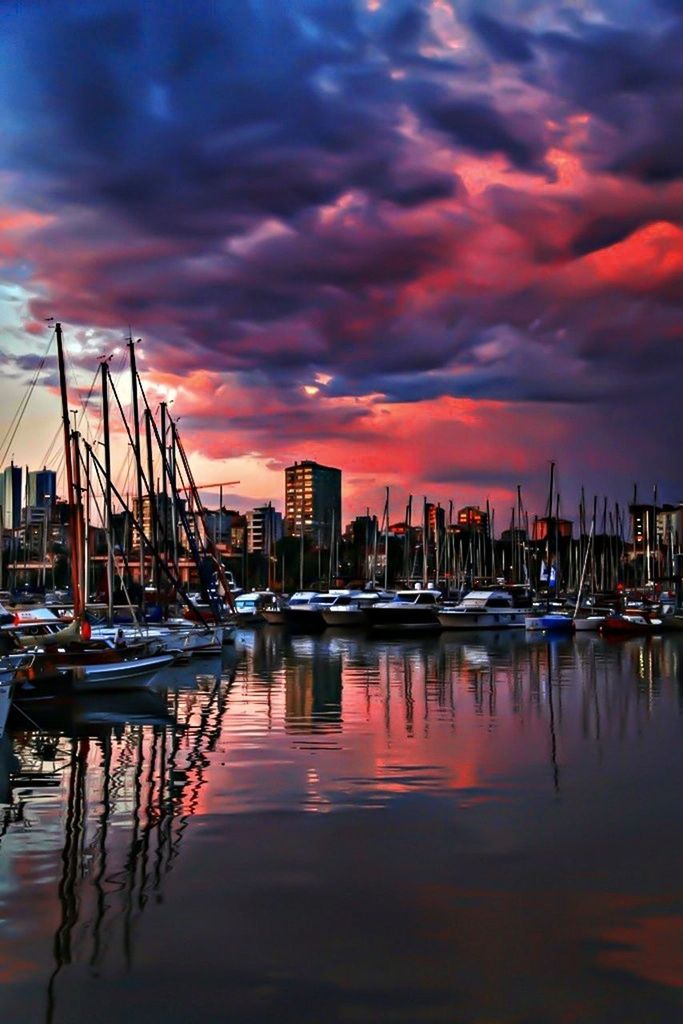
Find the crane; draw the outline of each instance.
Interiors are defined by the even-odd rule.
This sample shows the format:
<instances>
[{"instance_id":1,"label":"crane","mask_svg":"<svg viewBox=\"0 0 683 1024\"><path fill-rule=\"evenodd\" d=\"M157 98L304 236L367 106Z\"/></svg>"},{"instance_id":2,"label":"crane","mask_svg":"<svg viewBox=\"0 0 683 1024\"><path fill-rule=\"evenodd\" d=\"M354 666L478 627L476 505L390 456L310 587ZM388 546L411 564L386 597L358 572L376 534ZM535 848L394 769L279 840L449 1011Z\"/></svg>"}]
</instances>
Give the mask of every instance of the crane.
<instances>
[{"instance_id":1,"label":"crane","mask_svg":"<svg viewBox=\"0 0 683 1024\"><path fill-rule=\"evenodd\" d=\"M236 480L232 481L218 482L191 485L187 486L181 486L176 489L183 491L197 490L197 491L213 489L228 486L233 486L238 484L242 481Z\"/></svg>"}]
</instances>

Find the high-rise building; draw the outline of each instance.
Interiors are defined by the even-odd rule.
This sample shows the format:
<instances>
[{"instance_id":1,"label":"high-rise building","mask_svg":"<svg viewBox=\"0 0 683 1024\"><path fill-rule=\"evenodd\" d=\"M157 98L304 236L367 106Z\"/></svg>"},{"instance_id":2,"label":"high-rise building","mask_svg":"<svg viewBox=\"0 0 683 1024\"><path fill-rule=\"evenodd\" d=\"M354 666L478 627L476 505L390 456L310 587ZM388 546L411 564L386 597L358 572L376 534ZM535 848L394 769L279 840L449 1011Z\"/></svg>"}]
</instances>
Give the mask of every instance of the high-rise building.
<instances>
[{"instance_id":1,"label":"high-rise building","mask_svg":"<svg viewBox=\"0 0 683 1024\"><path fill-rule=\"evenodd\" d=\"M163 546L164 538L168 544L172 544L173 532L173 501L171 497L162 493L157 493L154 497L154 506L156 510L156 522L159 545ZM142 515L141 520L143 532L148 540L152 539L153 529L151 500L147 494L142 497ZM176 498L176 509L177 521L180 517L179 510L185 508L185 500ZM138 498L133 500L133 515L140 520ZM139 544L139 530L133 529L133 544Z\"/></svg>"},{"instance_id":2,"label":"high-rise building","mask_svg":"<svg viewBox=\"0 0 683 1024\"><path fill-rule=\"evenodd\" d=\"M5 468L0 479L0 505L2 509L2 521L4 529L11 530L18 530L21 525L21 514L23 493L22 482L23 475L22 468L13 464Z\"/></svg>"},{"instance_id":3,"label":"high-rise building","mask_svg":"<svg viewBox=\"0 0 683 1024\"><path fill-rule=\"evenodd\" d=\"M337 535L341 533L341 469L324 466L312 461L306 460L285 468L285 523L287 531L290 535L297 535L302 531L322 543L329 542L332 527Z\"/></svg>"},{"instance_id":4,"label":"high-rise building","mask_svg":"<svg viewBox=\"0 0 683 1024\"><path fill-rule=\"evenodd\" d=\"M270 552L273 546L283 535L283 519L282 514L275 510L270 503L246 512L247 532L247 549L249 553L258 552Z\"/></svg>"},{"instance_id":5,"label":"high-rise building","mask_svg":"<svg viewBox=\"0 0 683 1024\"><path fill-rule=\"evenodd\" d=\"M44 469L29 472L27 486L27 501L28 507L33 509L51 507L56 502L56 471Z\"/></svg>"},{"instance_id":6,"label":"high-rise building","mask_svg":"<svg viewBox=\"0 0 683 1024\"><path fill-rule=\"evenodd\" d=\"M571 539L573 531L573 525L572 521L567 519L544 516L542 517L535 517L532 527L532 541L545 541L547 538L553 541L555 537L563 539Z\"/></svg>"}]
</instances>

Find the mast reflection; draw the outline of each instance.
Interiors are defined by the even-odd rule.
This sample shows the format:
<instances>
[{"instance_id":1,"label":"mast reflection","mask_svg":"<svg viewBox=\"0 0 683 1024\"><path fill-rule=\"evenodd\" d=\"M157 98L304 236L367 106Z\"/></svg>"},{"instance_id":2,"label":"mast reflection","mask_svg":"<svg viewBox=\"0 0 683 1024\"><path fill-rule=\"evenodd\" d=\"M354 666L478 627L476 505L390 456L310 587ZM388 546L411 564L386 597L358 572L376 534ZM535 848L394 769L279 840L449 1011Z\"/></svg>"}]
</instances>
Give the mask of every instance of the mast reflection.
<instances>
[{"instance_id":1,"label":"mast reflection","mask_svg":"<svg viewBox=\"0 0 683 1024\"><path fill-rule=\"evenodd\" d=\"M62 789L64 802L63 836L56 896L60 917L52 938L53 967L46 984L45 1020L50 1024L56 1020L60 981L66 968L78 962L96 975L106 964L134 968L136 926L152 896L161 899L164 881L180 854L184 835L192 817L198 812L211 751L215 750L229 702L234 670L226 676L216 675L206 688L206 676L197 691L154 692L108 695L15 707L0 750L0 764L6 805L0 835L22 820L27 790L45 786Z\"/></svg>"}]
</instances>

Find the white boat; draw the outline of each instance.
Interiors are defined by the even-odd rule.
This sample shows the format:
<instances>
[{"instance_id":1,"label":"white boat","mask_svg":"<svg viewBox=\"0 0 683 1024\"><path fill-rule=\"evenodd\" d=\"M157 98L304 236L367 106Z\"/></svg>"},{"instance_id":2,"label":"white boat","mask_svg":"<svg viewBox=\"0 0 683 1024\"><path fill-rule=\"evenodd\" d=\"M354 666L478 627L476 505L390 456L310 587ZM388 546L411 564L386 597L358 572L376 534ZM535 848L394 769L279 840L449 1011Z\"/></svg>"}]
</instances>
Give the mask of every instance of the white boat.
<instances>
[{"instance_id":1,"label":"white boat","mask_svg":"<svg viewBox=\"0 0 683 1024\"><path fill-rule=\"evenodd\" d=\"M336 627L356 627L368 625L367 609L388 596L376 592L358 591L338 595L336 599L321 612L323 620L327 626Z\"/></svg>"},{"instance_id":2,"label":"white boat","mask_svg":"<svg viewBox=\"0 0 683 1024\"><path fill-rule=\"evenodd\" d=\"M267 624L281 626L286 624L285 612L288 601L281 595L276 595L271 604L262 608L261 613L263 618Z\"/></svg>"},{"instance_id":3,"label":"white boat","mask_svg":"<svg viewBox=\"0 0 683 1024\"><path fill-rule=\"evenodd\" d=\"M334 603L338 597L351 595L353 592L346 590L332 590L324 593L315 591L303 591L294 593L284 609L284 621L288 627L307 631L316 632L323 630L326 626L322 613Z\"/></svg>"},{"instance_id":4,"label":"white boat","mask_svg":"<svg viewBox=\"0 0 683 1024\"><path fill-rule=\"evenodd\" d=\"M83 665L75 665L68 668L64 666L64 672L70 674L72 688L77 691L92 691L98 689L117 690L134 689L148 685L161 669L170 666L175 659L173 654L168 653L142 658L136 658L129 661Z\"/></svg>"},{"instance_id":5,"label":"white boat","mask_svg":"<svg viewBox=\"0 0 683 1024\"><path fill-rule=\"evenodd\" d=\"M186 619L171 620L163 626L132 625L120 626L92 626L92 639L116 640L121 635L126 643L134 643L150 640L158 641L164 651L187 656L220 653L223 642L224 626L214 626L205 628L189 625Z\"/></svg>"},{"instance_id":6,"label":"white boat","mask_svg":"<svg viewBox=\"0 0 683 1024\"><path fill-rule=\"evenodd\" d=\"M417 589L397 591L392 600L378 602L367 608L366 615L371 629L379 631L435 631L441 628L437 616L441 599L441 592L433 588Z\"/></svg>"},{"instance_id":7,"label":"white boat","mask_svg":"<svg viewBox=\"0 0 683 1024\"><path fill-rule=\"evenodd\" d=\"M242 593L234 598L235 611L239 624L251 624L264 621L263 609L271 606L276 596L273 592L268 590L262 591L255 590Z\"/></svg>"},{"instance_id":8,"label":"white boat","mask_svg":"<svg viewBox=\"0 0 683 1024\"><path fill-rule=\"evenodd\" d=\"M505 590L474 590L465 595L461 602L452 607L444 606L438 613L438 620L443 628L466 630L524 628L526 616L530 614L531 608L516 607L513 595Z\"/></svg>"}]
</instances>

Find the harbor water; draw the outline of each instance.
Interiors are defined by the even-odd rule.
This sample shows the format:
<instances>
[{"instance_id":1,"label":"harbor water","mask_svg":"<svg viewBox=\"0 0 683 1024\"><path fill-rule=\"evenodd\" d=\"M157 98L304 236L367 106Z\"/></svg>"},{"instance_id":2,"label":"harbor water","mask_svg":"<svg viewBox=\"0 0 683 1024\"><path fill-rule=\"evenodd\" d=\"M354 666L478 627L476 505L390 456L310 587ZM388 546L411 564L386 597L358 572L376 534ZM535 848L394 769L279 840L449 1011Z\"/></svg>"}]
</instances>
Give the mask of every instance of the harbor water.
<instances>
[{"instance_id":1,"label":"harbor water","mask_svg":"<svg viewBox=\"0 0 683 1024\"><path fill-rule=\"evenodd\" d=\"M243 632L223 657L168 669L148 692L39 701L13 708L0 744L0 1009L5 1022L165 1024L375 1022L474 1024L638 1024L683 1021L683 642L675 634L610 643L591 635L550 641L518 632L381 640L330 630L313 639L266 627Z\"/></svg>"}]
</instances>

